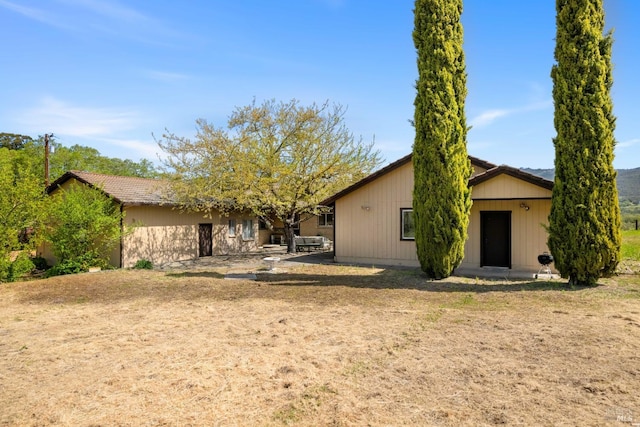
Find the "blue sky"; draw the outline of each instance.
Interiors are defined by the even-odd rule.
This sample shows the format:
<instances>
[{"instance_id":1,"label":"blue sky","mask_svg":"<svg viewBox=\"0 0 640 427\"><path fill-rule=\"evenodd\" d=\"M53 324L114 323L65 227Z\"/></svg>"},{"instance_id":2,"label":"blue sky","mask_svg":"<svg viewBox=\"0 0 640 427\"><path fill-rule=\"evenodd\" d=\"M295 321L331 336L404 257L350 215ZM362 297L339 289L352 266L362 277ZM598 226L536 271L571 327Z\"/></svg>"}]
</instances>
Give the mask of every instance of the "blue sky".
<instances>
[{"instance_id":1,"label":"blue sky","mask_svg":"<svg viewBox=\"0 0 640 427\"><path fill-rule=\"evenodd\" d=\"M192 0L188 1L148 0L0 0L0 35L3 62L0 71L0 131L35 136L51 133L65 146L77 144L95 147L105 156L156 161L159 150L152 135L161 136L165 128L180 136L194 136L196 119L201 118L222 127L235 107L270 99L287 101L294 98L305 104L328 100L348 107L344 123L358 137L374 142L388 163L410 153L415 132L409 123L413 116L414 84L417 76L416 55L412 39L413 0L374 1L356 0ZM468 80L467 121L472 127L468 134L468 153L494 163L522 167L547 168L553 166L553 109L550 70L554 61L555 1L465 0L463 19ZM615 167L640 168L640 85L639 80L640 0L605 0L608 28L614 27L614 112L617 117Z\"/></svg>"}]
</instances>

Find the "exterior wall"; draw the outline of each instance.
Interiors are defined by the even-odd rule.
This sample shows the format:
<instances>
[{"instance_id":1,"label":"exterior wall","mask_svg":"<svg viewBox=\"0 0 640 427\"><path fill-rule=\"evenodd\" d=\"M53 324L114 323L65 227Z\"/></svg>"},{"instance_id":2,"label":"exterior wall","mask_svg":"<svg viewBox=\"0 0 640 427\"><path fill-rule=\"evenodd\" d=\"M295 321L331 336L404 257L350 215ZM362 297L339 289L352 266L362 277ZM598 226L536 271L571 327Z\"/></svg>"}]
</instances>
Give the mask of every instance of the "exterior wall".
<instances>
[{"instance_id":1,"label":"exterior wall","mask_svg":"<svg viewBox=\"0 0 640 427\"><path fill-rule=\"evenodd\" d=\"M304 236L323 236L333 241L334 239L334 226L320 226L319 224L318 217L313 215L307 215L309 216L304 216L300 224L300 230L299 235ZM273 229L261 229L259 235L259 245L271 244L271 234L284 235L284 229L281 221L277 221L274 225ZM284 241L283 244L287 244Z\"/></svg>"},{"instance_id":2,"label":"exterior wall","mask_svg":"<svg viewBox=\"0 0 640 427\"><path fill-rule=\"evenodd\" d=\"M400 241L400 208L412 208L413 174L412 164L408 163L384 175L364 186L335 201L335 239L334 248L336 261L378 265L400 265L419 266L414 241Z\"/></svg>"},{"instance_id":3,"label":"exterior wall","mask_svg":"<svg viewBox=\"0 0 640 427\"><path fill-rule=\"evenodd\" d=\"M122 259L122 267L128 268L134 265L138 260L145 259L150 260L155 265L181 260L196 259L199 255L199 224L212 224L213 234L212 238L213 254L218 255L249 251L257 249L258 243L258 223L256 219L248 215L237 214L228 216L223 216L215 212L208 218L201 213L182 213L169 207L153 206L132 206L126 208L125 222L127 225L138 224L130 235L126 236L123 242ZM242 220L253 219L253 229L255 238L251 240L244 240L242 236ZM235 237L229 236L229 220L236 220Z\"/></svg>"},{"instance_id":4,"label":"exterior wall","mask_svg":"<svg viewBox=\"0 0 640 427\"><path fill-rule=\"evenodd\" d=\"M484 172L486 172L487 168L483 168L474 164L472 164L472 173L471 175L472 177Z\"/></svg>"},{"instance_id":5,"label":"exterior wall","mask_svg":"<svg viewBox=\"0 0 640 427\"><path fill-rule=\"evenodd\" d=\"M335 257L338 262L378 265L419 266L414 241L400 241L400 208L412 208L413 174L412 164L407 164L346 195L335 202ZM460 267L480 268L480 211L511 211L511 256L512 270L538 271L537 256L548 249L546 245L547 234L542 224L547 224L551 203L551 191L506 175L501 175L477 185L472 190L473 203L468 231L469 237L465 245L465 257ZM524 203L530 210L519 206ZM493 200L481 200L488 197Z\"/></svg>"},{"instance_id":6,"label":"exterior wall","mask_svg":"<svg viewBox=\"0 0 640 427\"><path fill-rule=\"evenodd\" d=\"M551 206L551 199L516 199L512 200L474 200L471 212L470 222L468 230L468 239L465 244L465 256L460 268L478 268L481 263L481 230L480 211L511 211L511 259L512 269L524 271L537 271L540 267L536 257L549 249L546 244L547 235L544 225L548 225L548 217ZM519 206L523 203L529 207L529 211Z\"/></svg>"},{"instance_id":7,"label":"exterior wall","mask_svg":"<svg viewBox=\"0 0 640 427\"><path fill-rule=\"evenodd\" d=\"M473 200L494 199L526 199L547 198L551 198L551 190L549 190L505 174L502 174L473 187L472 196Z\"/></svg>"},{"instance_id":8,"label":"exterior wall","mask_svg":"<svg viewBox=\"0 0 640 427\"><path fill-rule=\"evenodd\" d=\"M334 238L334 226L320 226L318 217L314 215L311 215L304 217L300 225L300 236L323 236L331 240L335 239Z\"/></svg>"}]
</instances>

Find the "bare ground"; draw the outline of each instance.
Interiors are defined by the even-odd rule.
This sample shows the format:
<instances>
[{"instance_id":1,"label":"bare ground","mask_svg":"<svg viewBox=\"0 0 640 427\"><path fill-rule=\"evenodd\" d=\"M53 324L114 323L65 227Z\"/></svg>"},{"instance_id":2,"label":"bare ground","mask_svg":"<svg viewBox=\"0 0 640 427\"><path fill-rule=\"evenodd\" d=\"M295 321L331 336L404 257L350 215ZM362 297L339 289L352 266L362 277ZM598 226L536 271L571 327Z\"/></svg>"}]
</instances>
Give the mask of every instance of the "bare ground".
<instances>
[{"instance_id":1,"label":"bare ground","mask_svg":"<svg viewBox=\"0 0 640 427\"><path fill-rule=\"evenodd\" d=\"M113 271L0 285L0 425L21 426L172 425L241 426L318 425L349 426L372 425L528 425L632 425L640 422L640 278L634 274L603 280L597 288L565 289L562 282L526 281L513 282L452 278L433 283L414 270L389 270L331 265L290 265L274 274L257 271L258 281L223 279L229 268L214 266L182 271Z\"/></svg>"}]
</instances>

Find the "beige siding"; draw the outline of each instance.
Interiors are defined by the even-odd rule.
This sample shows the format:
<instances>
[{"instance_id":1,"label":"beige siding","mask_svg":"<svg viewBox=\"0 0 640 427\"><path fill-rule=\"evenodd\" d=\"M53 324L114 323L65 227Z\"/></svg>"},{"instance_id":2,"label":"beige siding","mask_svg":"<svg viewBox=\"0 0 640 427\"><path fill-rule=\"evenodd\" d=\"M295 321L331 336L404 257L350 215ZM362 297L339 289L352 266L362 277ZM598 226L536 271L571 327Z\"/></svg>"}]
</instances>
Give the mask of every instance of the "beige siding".
<instances>
[{"instance_id":1,"label":"beige siding","mask_svg":"<svg viewBox=\"0 0 640 427\"><path fill-rule=\"evenodd\" d=\"M182 260L194 259L198 257L199 245L199 224L212 224L213 235L212 239L214 255L218 255L253 250L257 248L258 234L258 224L256 219L249 216L240 214L224 216L214 212L210 217L206 217L201 213L182 213L167 207L153 206L133 206L126 209L125 221L127 225L138 224L134 228L132 233L124 239L123 260L123 267L132 267L139 259L146 259L151 261L156 265ZM244 240L242 236L242 222L248 219L253 219L254 240ZM235 236L229 236L229 220L235 220Z\"/></svg>"},{"instance_id":2,"label":"beige siding","mask_svg":"<svg viewBox=\"0 0 640 427\"><path fill-rule=\"evenodd\" d=\"M335 212L335 247L336 259L341 262L353 262L384 265L418 265L414 241L400 241L400 208L412 208L413 172L411 163L409 163L344 196L336 201Z\"/></svg>"},{"instance_id":3,"label":"beige siding","mask_svg":"<svg viewBox=\"0 0 640 427\"><path fill-rule=\"evenodd\" d=\"M335 255L337 261L366 264L419 266L414 241L400 241L400 208L412 208L413 174L412 164L407 164L336 200L335 215ZM547 235L543 224L547 224L551 201L551 191L505 175L501 175L478 185L472 189L473 204L468 232L469 238L465 245L465 256L461 267L480 267L480 211L511 211L511 260L513 269L536 271L539 267L536 256L548 250L546 245ZM513 200L476 200L476 198L488 198Z\"/></svg>"},{"instance_id":4,"label":"beige siding","mask_svg":"<svg viewBox=\"0 0 640 427\"><path fill-rule=\"evenodd\" d=\"M472 177L484 172L486 172L487 169L481 167L474 164L472 164Z\"/></svg>"},{"instance_id":5,"label":"beige siding","mask_svg":"<svg viewBox=\"0 0 640 427\"><path fill-rule=\"evenodd\" d=\"M461 267L479 267L481 263L481 248L480 211L511 211L511 257L512 269L529 271L538 270L539 266L537 259L538 255L548 250L546 243L547 235L544 225L548 225L548 219L551 203L551 199L539 200L523 200L486 201L482 200L474 200L472 208L468 233L469 237L465 245L465 257ZM529 209L529 211L519 205L525 204Z\"/></svg>"},{"instance_id":6,"label":"beige siding","mask_svg":"<svg viewBox=\"0 0 640 427\"><path fill-rule=\"evenodd\" d=\"M550 197L551 191L541 187L516 178L505 174L501 174L474 187L472 197L474 200L501 199L511 199L546 198Z\"/></svg>"}]
</instances>

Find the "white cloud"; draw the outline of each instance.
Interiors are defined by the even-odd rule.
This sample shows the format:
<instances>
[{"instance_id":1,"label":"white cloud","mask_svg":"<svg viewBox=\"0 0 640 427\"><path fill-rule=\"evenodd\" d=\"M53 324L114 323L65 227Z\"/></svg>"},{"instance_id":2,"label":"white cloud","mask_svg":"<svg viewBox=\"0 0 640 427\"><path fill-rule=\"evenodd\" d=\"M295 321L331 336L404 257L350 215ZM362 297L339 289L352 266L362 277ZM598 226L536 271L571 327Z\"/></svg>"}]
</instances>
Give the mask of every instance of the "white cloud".
<instances>
[{"instance_id":1,"label":"white cloud","mask_svg":"<svg viewBox=\"0 0 640 427\"><path fill-rule=\"evenodd\" d=\"M534 102L521 107L506 109L493 109L487 110L472 118L468 123L473 127L484 127L489 125L499 119L517 114L533 111L543 110L553 106L551 99L546 101Z\"/></svg>"},{"instance_id":2,"label":"white cloud","mask_svg":"<svg viewBox=\"0 0 640 427\"><path fill-rule=\"evenodd\" d=\"M95 14L104 16L115 20L128 22L129 23L142 23L151 21L151 19L139 12L133 9L112 1L96 0L59 0L62 2L74 6L79 6L89 10Z\"/></svg>"},{"instance_id":3,"label":"white cloud","mask_svg":"<svg viewBox=\"0 0 640 427\"><path fill-rule=\"evenodd\" d=\"M116 134L133 129L140 120L137 112L124 109L83 107L71 105L52 97L45 97L35 106L25 111L18 120L29 127L30 124L41 129L48 129L53 132L59 134L78 137L91 137Z\"/></svg>"},{"instance_id":4,"label":"white cloud","mask_svg":"<svg viewBox=\"0 0 640 427\"><path fill-rule=\"evenodd\" d=\"M173 82L185 80L189 80L190 76L186 74L173 72L169 72L157 70L146 70L142 72L148 77L152 79L164 82Z\"/></svg>"},{"instance_id":5,"label":"white cloud","mask_svg":"<svg viewBox=\"0 0 640 427\"><path fill-rule=\"evenodd\" d=\"M513 110L497 109L492 110L488 110L484 112L470 120L470 125L474 127L479 127L486 126L492 123L499 118L507 116L513 113Z\"/></svg>"},{"instance_id":6,"label":"white cloud","mask_svg":"<svg viewBox=\"0 0 640 427\"><path fill-rule=\"evenodd\" d=\"M616 148L628 148L638 144L640 144L640 138L636 138L628 140L622 142L618 142L616 145Z\"/></svg>"},{"instance_id":7,"label":"white cloud","mask_svg":"<svg viewBox=\"0 0 640 427\"><path fill-rule=\"evenodd\" d=\"M152 142L135 139L121 139L105 138L100 140L103 142L124 148L130 151L138 153L138 157L147 159L151 161L157 161L159 157L162 158L162 151L155 142Z\"/></svg>"},{"instance_id":8,"label":"white cloud","mask_svg":"<svg viewBox=\"0 0 640 427\"><path fill-rule=\"evenodd\" d=\"M0 0L0 6L22 15L30 19L58 28L69 30L73 28L71 26L66 24L60 19L54 15L42 9L24 6L5 0Z\"/></svg>"},{"instance_id":9,"label":"white cloud","mask_svg":"<svg viewBox=\"0 0 640 427\"><path fill-rule=\"evenodd\" d=\"M40 8L27 7L10 0L0 0L0 6L31 19L48 25L57 28L84 36L100 34L115 38L122 38L148 44L163 45L171 44L176 40L183 42L188 36L192 41L193 38L172 29L160 20L113 0L60 0L47 2Z\"/></svg>"},{"instance_id":10,"label":"white cloud","mask_svg":"<svg viewBox=\"0 0 640 427\"><path fill-rule=\"evenodd\" d=\"M156 162L161 151L151 136L151 131L145 131L150 127L140 113L134 109L121 107L92 107L73 105L67 102L51 97L46 97L39 101L37 105L20 112L14 117L14 121L20 124L25 134L32 134L53 133L57 140L65 144L76 144L93 147L99 150L101 154L109 157L128 158L145 158Z\"/></svg>"}]
</instances>

